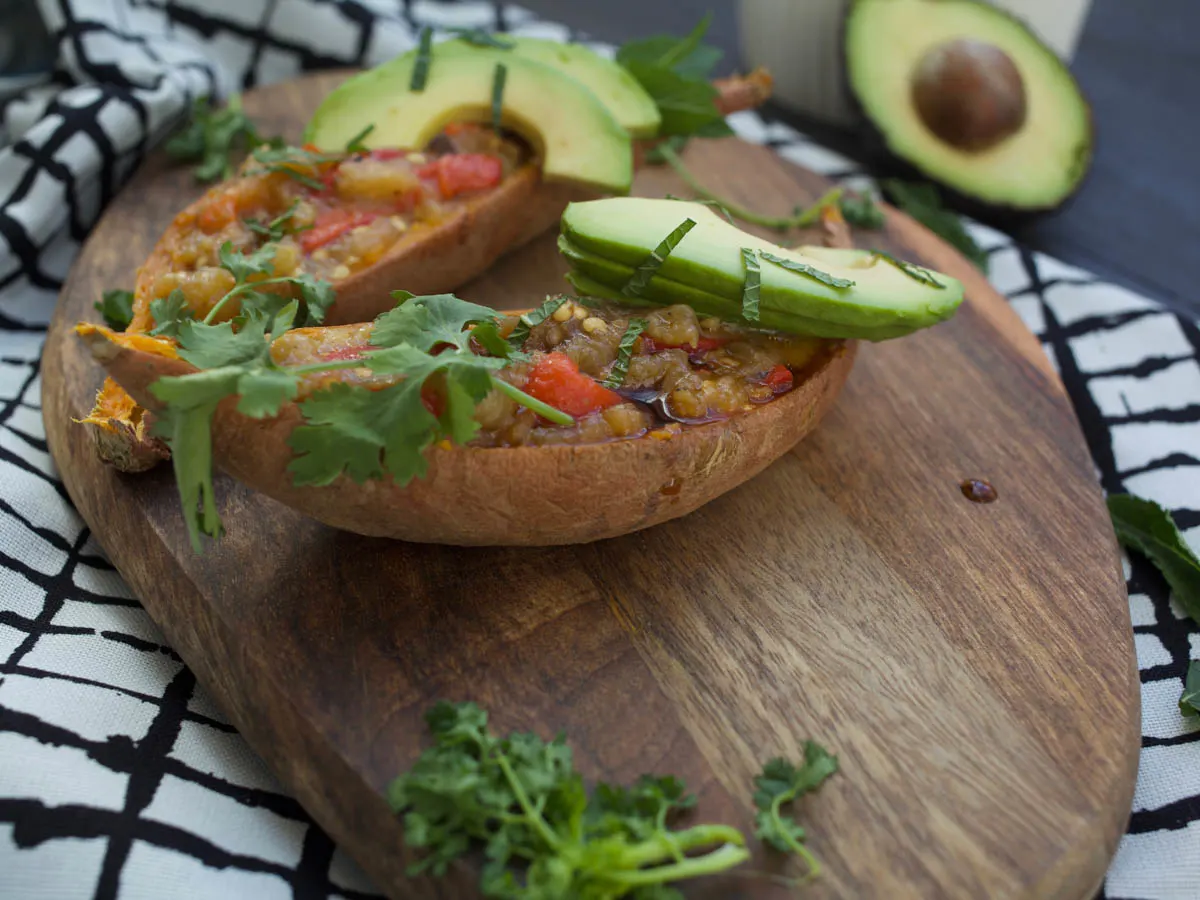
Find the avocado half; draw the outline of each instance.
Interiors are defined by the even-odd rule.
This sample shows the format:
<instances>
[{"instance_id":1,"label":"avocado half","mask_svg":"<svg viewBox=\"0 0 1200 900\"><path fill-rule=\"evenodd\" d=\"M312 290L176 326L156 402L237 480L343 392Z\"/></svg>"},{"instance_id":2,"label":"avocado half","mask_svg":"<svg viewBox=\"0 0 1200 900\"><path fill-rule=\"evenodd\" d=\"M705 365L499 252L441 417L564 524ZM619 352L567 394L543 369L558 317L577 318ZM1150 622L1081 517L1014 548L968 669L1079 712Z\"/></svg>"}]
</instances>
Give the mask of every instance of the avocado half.
<instances>
[{"instance_id":1,"label":"avocado half","mask_svg":"<svg viewBox=\"0 0 1200 900\"><path fill-rule=\"evenodd\" d=\"M1077 190L1090 166L1094 133L1089 105L1065 64L1018 19L980 0L852 0L845 23L844 46L848 85L862 112L879 133L891 154L988 211L1032 211L1056 208Z\"/></svg>"},{"instance_id":2,"label":"avocado half","mask_svg":"<svg viewBox=\"0 0 1200 900\"><path fill-rule=\"evenodd\" d=\"M503 66L504 76L500 97L501 123L531 142L540 158L543 177L549 182L566 182L617 194L628 192L632 179L633 157L630 134L617 122L609 108L578 80L563 76L558 69L509 51L491 48L446 48L439 44L432 48L423 85L414 90L412 82L419 55L410 52L347 80L327 96L314 114L305 131L305 140L324 150L341 149L368 125L375 126L363 141L370 147L424 148L449 121L492 121L498 69Z\"/></svg>"}]
</instances>

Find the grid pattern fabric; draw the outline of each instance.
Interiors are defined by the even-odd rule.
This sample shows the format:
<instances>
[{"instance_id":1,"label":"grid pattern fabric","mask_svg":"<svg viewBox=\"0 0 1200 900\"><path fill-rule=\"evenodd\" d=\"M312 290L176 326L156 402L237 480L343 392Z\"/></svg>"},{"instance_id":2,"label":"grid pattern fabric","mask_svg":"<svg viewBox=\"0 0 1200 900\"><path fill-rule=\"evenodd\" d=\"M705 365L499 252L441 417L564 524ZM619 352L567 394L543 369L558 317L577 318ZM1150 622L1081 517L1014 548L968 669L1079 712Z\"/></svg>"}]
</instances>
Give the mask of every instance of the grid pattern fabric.
<instances>
[{"instance_id":1,"label":"grid pattern fabric","mask_svg":"<svg viewBox=\"0 0 1200 900\"><path fill-rule=\"evenodd\" d=\"M69 502L48 454L40 412L39 357L46 326L69 265L98 214L148 151L180 120L194 97L264 84L322 67L374 64L412 46L419 27L481 27L567 40L586 37L506 3L367 0L39 0L39 9L57 45L57 67L48 79L0 102L0 895L25 898L363 898L377 896L373 886L276 781L212 704L103 555ZM1200 545L1200 328L1157 303L1015 243L1003 234L973 223L972 231L990 254L991 278L1040 340L1070 393L1104 489L1146 496L1171 508L1193 547ZM1189 658L1200 658L1200 638L1152 568L1137 558L1126 563L1143 702L1143 750L1132 818L1101 893L1109 900L1193 900L1200 895L1200 723L1182 718L1176 704ZM783 122L745 111L730 119L739 135L854 188L870 182L851 162L813 143Z\"/></svg>"}]
</instances>

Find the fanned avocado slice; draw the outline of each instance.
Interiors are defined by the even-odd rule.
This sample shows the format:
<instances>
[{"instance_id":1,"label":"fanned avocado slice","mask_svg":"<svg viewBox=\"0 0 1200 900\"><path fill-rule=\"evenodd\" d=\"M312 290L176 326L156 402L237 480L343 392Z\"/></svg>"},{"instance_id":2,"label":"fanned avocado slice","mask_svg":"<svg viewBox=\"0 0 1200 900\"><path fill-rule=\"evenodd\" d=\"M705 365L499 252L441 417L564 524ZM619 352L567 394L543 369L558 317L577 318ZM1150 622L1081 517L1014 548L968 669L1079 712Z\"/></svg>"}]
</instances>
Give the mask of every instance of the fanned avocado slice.
<instances>
[{"instance_id":1,"label":"fanned avocado slice","mask_svg":"<svg viewBox=\"0 0 1200 900\"><path fill-rule=\"evenodd\" d=\"M422 148L451 121L492 121L497 67L503 65L504 79L500 95L501 123L529 141L540 158L543 177L548 181L568 182L610 193L627 193L632 180L632 146L630 137L608 110L584 85L552 68L506 50L476 47L472 52L442 51L440 44L431 49L428 71L423 85L414 90L413 73L419 55L411 52L352 78L329 94L309 122L304 139L324 150L339 149L368 125L375 125L364 141L368 147Z\"/></svg>"},{"instance_id":2,"label":"fanned avocado slice","mask_svg":"<svg viewBox=\"0 0 1200 900\"><path fill-rule=\"evenodd\" d=\"M949 276L895 261L868 251L807 247L788 250L736 228L703 204L641 198L615 198L570 204L562 217L560 248L576 272L619 293L639 267L658 250L660 243L688 218L696 224L678 241L646 284L628 301L706 303L703 311L729 318L739 316L746 276L743 248L752 252L760 265L759 320L763 326L831 337L859 337L876 340L904 335L951 317L963 299L963 285Z\"/></svg>"},{"instance_id":3,"label":"fanned avocado slice","mask_svg":"<svg viewBox=\"0 0 1200 900\"><path fill-rule=\"evenodd\" d=\"M1090 109L1066 65L1019 20L981 0L854 0L847 15L844 40L849 85L867 119L880 131L889 151L931 178L986 206L1020 210L1050 208L1061 204L1079 186L1090 164L1093 138Z\"/></svg>"},{"instance_id":4,"label":"fanned avocado slice","mask_svg":"<svg viewBox=\"0 0 1200 900\"><path fill-rule=\"evenodd\" d=\"M510 45L512 53L550 67L578 81L590 90L608 109L625 130L635 139L651 138L657 134L661 121L661 115L655 102L629 71L616 62L599 55L586 46L533 37L504 35L501 40ZM462 40L453 40L438 45L439 52L451 51L476 52L482 48Z\"/></svg>"}]
</instances>

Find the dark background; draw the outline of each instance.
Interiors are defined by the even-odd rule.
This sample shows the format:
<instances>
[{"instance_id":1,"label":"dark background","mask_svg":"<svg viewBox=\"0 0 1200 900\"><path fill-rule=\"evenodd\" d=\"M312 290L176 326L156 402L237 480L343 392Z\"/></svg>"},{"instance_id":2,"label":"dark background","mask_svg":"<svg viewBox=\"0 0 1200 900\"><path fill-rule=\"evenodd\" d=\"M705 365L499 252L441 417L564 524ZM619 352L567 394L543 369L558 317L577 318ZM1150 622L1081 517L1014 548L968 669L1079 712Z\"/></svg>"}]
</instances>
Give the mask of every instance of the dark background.
<instances>
[{"instance_id":1,"label":"dark background","mask_svg":"<svg viewBox=\"0 0 1200 900\"><path fill-rule=\"evenodd\" d=\"M1092 171L1078 194L1061 210L1026 223L993 222L1035 248L1195 314L1200 312L1200 95L1200 0L1095 0L1071 68L1092 105L1097 135ZM726 49L725 71L739 65L735 4L729 0L522 0L522 6L613 43L660 32L685 34L709 9L714 13L708 41ZM774 107L773 112L829 146L859 160L861 141L854 135L831 130Z\"/></svg>"}]
</instances>

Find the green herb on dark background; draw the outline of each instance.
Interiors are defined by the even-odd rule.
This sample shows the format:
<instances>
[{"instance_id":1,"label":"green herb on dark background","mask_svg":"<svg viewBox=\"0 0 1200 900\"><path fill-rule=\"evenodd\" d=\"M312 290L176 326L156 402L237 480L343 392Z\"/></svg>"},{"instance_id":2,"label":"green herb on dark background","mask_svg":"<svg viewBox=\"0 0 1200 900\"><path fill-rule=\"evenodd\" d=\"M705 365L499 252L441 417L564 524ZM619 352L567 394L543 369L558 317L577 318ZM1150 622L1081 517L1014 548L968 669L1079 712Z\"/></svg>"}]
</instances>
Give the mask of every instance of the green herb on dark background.
<instances>
[{"instance_id":1,"label":"green herb on dark background","mask_svg":"<svg viewBox=\"0 0 1200 900\"><path fill-rule=\"evenodd\" d=\"M926 183L907 182L896 179L886 179L881 182L884 191L893 204L957 249L978 268L986 274L988 270L988 257L971 236L958 215L944 206L936 187Z\"/></svg>"},{"instance_id":2,"label":"green herb on dark background","mask_svg":"<svg viewBox=\"0 0 1200 900\"><path fill-rule=\"evenodd\" d=\"M203 182L211 182L230 177L234 170L234 157L239 151L247 152L264 144L274 147L283 146L283 139L278 137L264 138L257 130L253 122L243 111L240 95L234 93L223 108L214 108L207 98L200 98L194 103L188 123L164 144L166 153L177 161L196 163L193 170L196 180Z\"/></svg>"},{"instance_id":3,"label":"green herb on dark background","mask_svg":"<svg viewBox=\"0 0 1200 900\"><path fill-rule=\"evenodd\" d=\"M131 291L119 289L103 291L101 300L94 303L94 307L102 316L106 324L111 328L118 331L124 331L132 321L134 296Z\"/></svg>"},{"instance_id":4,"label":"green herb on dark background","mask_svg":"<svg viewBox=\"0 0 1200 900\"><path fill-rule=\"evenodd\" d=\"M850 226L871 230L879 230L885 227L885 218L882 210L871 196L865 193L857 194L846 193L840 198L839 205L844 218Z\"/></svg>"}]
</instances>

